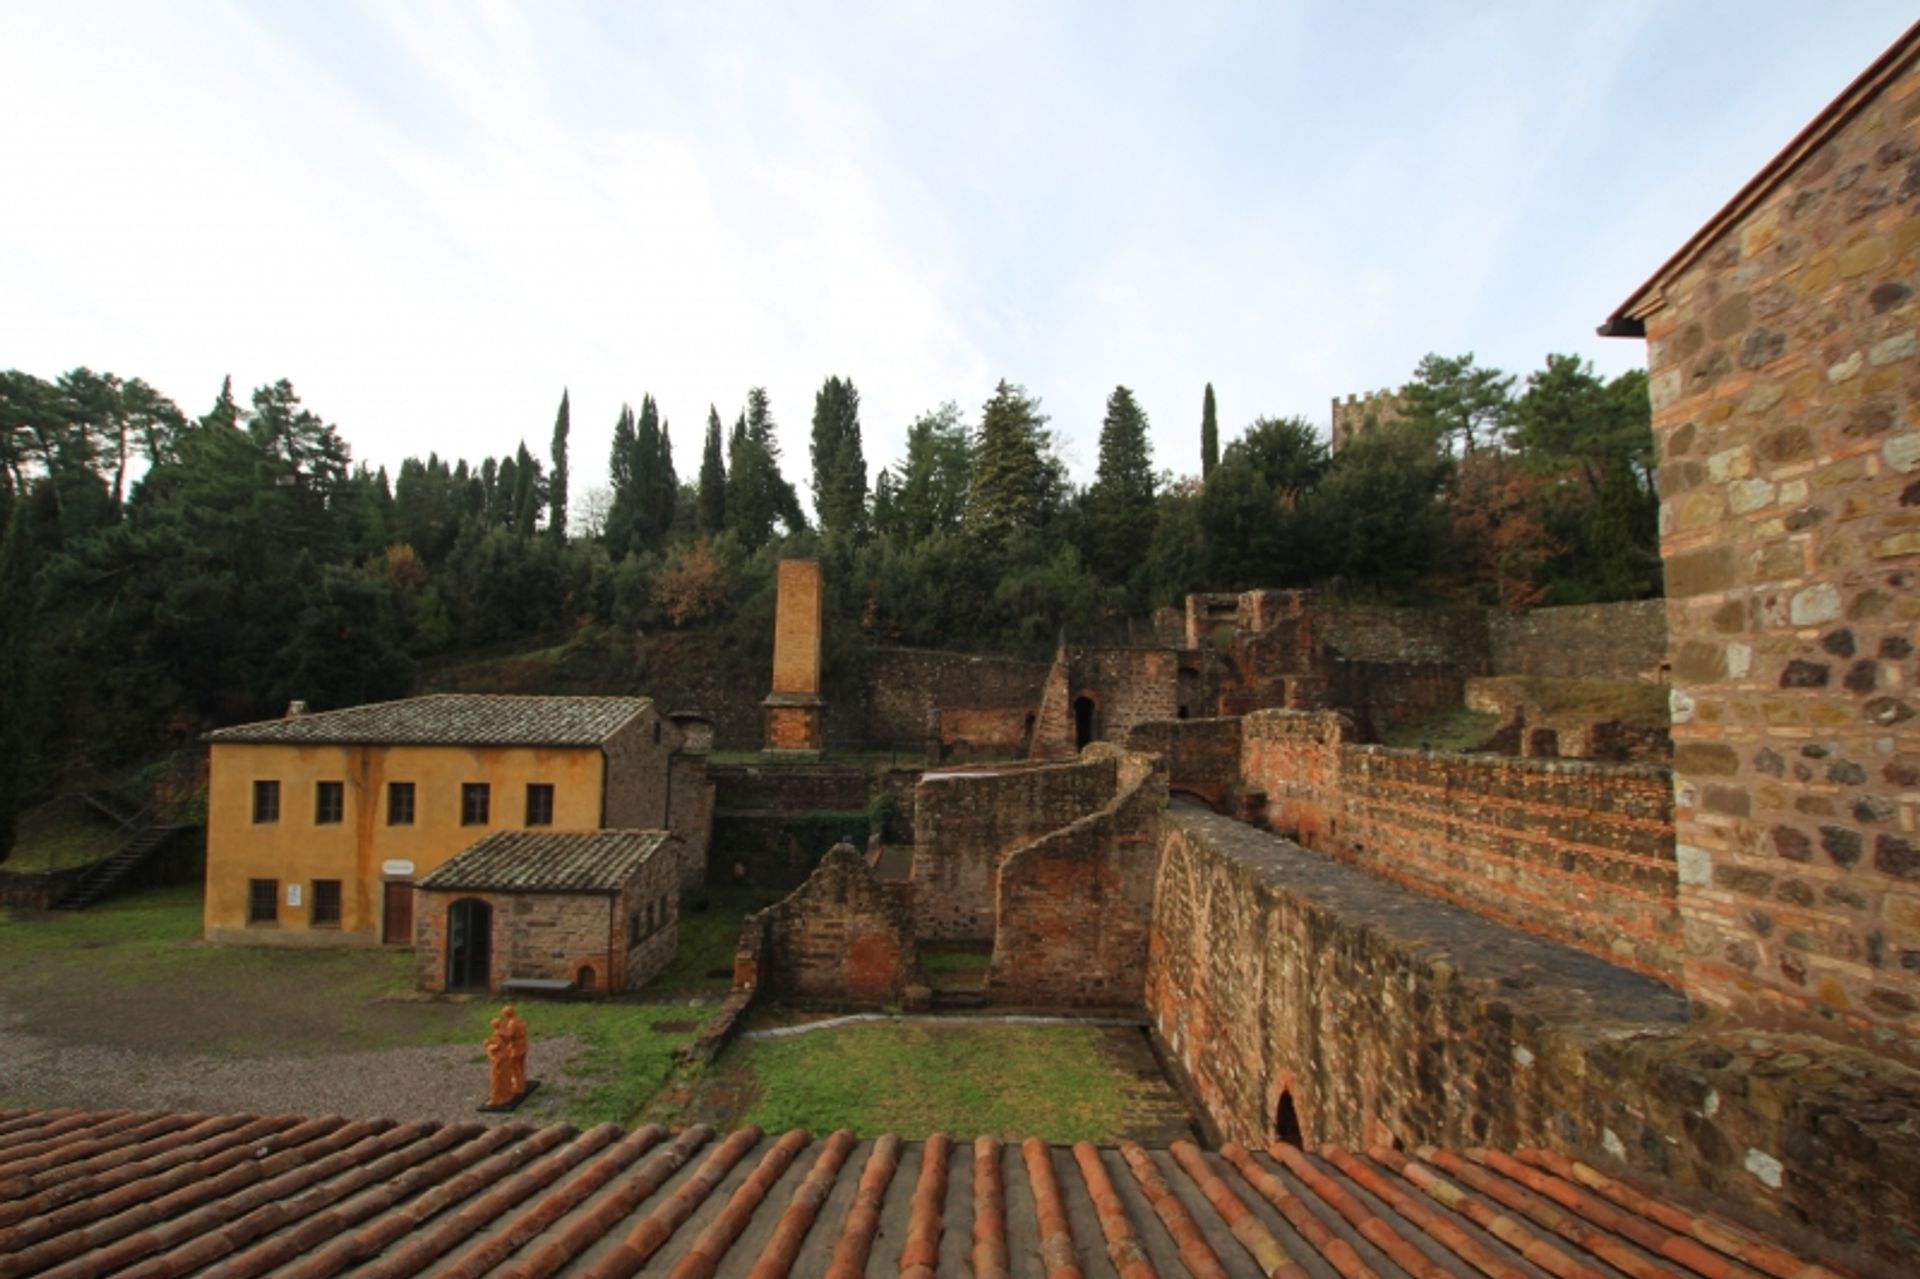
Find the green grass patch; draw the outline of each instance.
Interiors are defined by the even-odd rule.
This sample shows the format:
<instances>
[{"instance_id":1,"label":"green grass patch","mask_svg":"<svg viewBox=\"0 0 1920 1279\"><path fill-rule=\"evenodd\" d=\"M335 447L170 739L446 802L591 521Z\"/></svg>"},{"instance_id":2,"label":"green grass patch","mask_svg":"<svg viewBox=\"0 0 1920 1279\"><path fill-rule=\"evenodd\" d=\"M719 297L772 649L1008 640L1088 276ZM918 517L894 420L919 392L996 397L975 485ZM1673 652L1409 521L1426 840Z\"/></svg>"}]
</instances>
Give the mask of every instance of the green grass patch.
<instances>
[{"instance_id":1,"label":"green grass patch","mask_svg":"<svg viewBox=\"0 0 1920 1279\"><path fill-rule=\"evenodd\" d=\"M966 948L950 946L922 945L917 950L923 970L930 972L984 971L991 966L991 948Z\"/></svg>"},{"instance_id":2,"label":"green grass patch","mask_svg":"<svg viewBox=\"0 0 1920 1279\"><path fill-rule=\"evenodd\" d=\"M1638 726L1665 726L1670 718L1668 689L1663 685L1633 680L1587 680L1506 675L1489 681L1516 692L1529 708L1550 716L1566 716L1617 721Z\"/></svg>"},{"instance_id":3,"label":"green grass patch","mask_svg":"<svg viewBox=\"0 0 1920 1279\"><path fill-rule=\"evenodd\" d=\"M90 865L116 852L129 837L126 833L102 820L74 811L68 805L48 805L24 819L10 855L5 862L0 862L0 873L37 874L65 870Z\"/></svg>"},{"instance_id":4,"label":"green grass patch","mask_svg":"<svg viewBox=\"0 0 1920 1279\"><path fill-rule=\"evenodd\" d=\"M798 1126L820 1134L844 1127L863 1135L891 1132L917 1139L936 1131L1016 1139L1035 1134L1051 1142L1112 1142L1126 1124L1127 1098L1123 1077L1103 1058L1099 1029L1079 1026L938 1026L908 1023L860 1025L787 1039L748 1042L731 1049L724 1064L751 1072L759 1095L742 1119L774 1133Z\"/></svg>"},{"instance_id":5,"label":"green grass patch","mask_svg":"<svg viewBox=\"0 0 1920 1279\"><path fill-rule=\"evenodd\" d=\"M649 992L696 991L720 995L730 988L732 967L743 923L748 915L781 899L786 893L776 887L726 887L703 888L683 895L678 918L678 948L673 959L648 987ZM728 976L713 976L724 969Z\"/></svg>"},{"instance_id":6,"label":"green grass patch","mask_svg":"<svg viewBox=\"0 0 1920 1279\"><path fill-rule=\"evenodd\" d=\"M1498 714L1478 712L1463 706L1457 706L1425 720L1388 729L1383 735L1387 745L1395 747L1458 751L1467 751L1479 748L1499 724Z\"/></svg>"},{"instance_id":7,"label":"green grass patch","mask_svg":"<svg viewBox=\"0 0 1920 1279\"><path fill-rule=\"evenodd\" d=\"M544 1039L573 1035L582 1045L562 1080L547 1082L563 1089L565 1119L582 1127L603 1123L629 1124L652 1099L674 1069L673 1052L691 1042L709 1010L684 1004L552 1003L531 1001L515 1005L529 1026L531 1073L539 1078L539 1044ZM490 1004L475 1010L477 1044L482 1043L495 1007ZM655 1026L690 1024L694 1029L662 1031Z\"/></svg>"}]
</instances>

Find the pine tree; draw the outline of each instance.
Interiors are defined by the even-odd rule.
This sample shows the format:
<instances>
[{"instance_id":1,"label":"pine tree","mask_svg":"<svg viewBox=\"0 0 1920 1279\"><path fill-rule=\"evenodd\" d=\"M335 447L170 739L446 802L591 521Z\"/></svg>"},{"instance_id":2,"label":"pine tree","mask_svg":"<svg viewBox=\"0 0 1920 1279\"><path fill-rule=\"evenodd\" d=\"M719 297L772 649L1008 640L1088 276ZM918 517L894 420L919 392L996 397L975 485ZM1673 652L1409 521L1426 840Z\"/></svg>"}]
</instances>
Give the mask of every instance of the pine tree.
<instances>
[{"instance_id":1,"label":"pine tree","mask_svg":"<svg viewBox=\"0 0 1920 1279\"><path fill-rule=\"evenodd\" d=\"M231 374L223 378L223 385L215 403L208 413L200 419L201 426L222 426L235 429L240 423L241 412L233 394Z\"/></svg>"},{"instance_id":2,"label":"pine tree","mask_svg":"<svg viewBox=\"0 0 1920 1279\"><path fill-rule=\"evenodd\" d=\"M1002 379L984 408L974 452L974 468L964 520L968 531L995 547L1017 530L1037 528L1045 522L1058 498L1062 482L1058 460L1052 457L1038 401L1029 398L1023 388Z\"/></svg>"},{"instance_id":3,"label":"pine tree","mask_svg":"<svg viewBox=\"0 0 1920 1279\"><path fill-rule=\"evenodd\" d=\"M962 524L973 476L973 439L957 405L949 401L932 412L923 414L908 428L906 456L897 463L889 497L891 531L911 546L936 534L957 532Z\"/></svg>"},{"instance_id":4,"label":"pine tree","mask_svg":"<svg viewBox=\"0 0 1920 1279\"><path fill-rule=\"evenodd\" d=\"M1214 390L1210 382L1205 385L1201 431L1201 459L1203 480L1211 473L1219 458L1219 445L1216 407Z\"/></svg>"},{"instance_id":5,"label":"pine tree","mask_svg":"<svg viewBox=\"0 0 1920 1279\"><path fill-rule=\"evenodd\" d=\"M812 425L811 458L815 509L823 532L857 535L865 529L867 480L860 425L858 392L851 380L829 376L817 394Z\"/></svg>"},{"instance_id":6,"label":"pine tree","mask_svg":"<svg viewBox=\"0 0 1920 1279\"><path fill-rule=\"evenodd\" d=\"M1097 477L1087 496L1087 522L1088 560L1098 575L1110 583L1124 583L1135 568L1141 565L1151 544L1155 517L1155 484L1147 436L1147 419L1128 388L1119 385L1110 396L1101 433Z\"/></svg>"},{"instance_id":7,"label":"pine tree","mask_svg":"<svg viewBox=\"0 0 1920 1279\"><path fill-rule=\"evenodd\" d=\"M549 511L548 531L557 541L565 541L567 532L569 485L568 436L570 432L570 407L568 391L563 387L563 397L556 416L550 449L551 470L548 489Z\"/></svg>"},{"instance_id":8,"label":"pine tree","mask_svg":"<svg viewBox=\"0 0 1920 1279\"><path fill-rule=\"evenodd\" d=\"M716 536L725 526L727 472L723 457L723 428L716 409L711 405L698 482L697 528L702 537Z\"/></svg>"}]
</instances>

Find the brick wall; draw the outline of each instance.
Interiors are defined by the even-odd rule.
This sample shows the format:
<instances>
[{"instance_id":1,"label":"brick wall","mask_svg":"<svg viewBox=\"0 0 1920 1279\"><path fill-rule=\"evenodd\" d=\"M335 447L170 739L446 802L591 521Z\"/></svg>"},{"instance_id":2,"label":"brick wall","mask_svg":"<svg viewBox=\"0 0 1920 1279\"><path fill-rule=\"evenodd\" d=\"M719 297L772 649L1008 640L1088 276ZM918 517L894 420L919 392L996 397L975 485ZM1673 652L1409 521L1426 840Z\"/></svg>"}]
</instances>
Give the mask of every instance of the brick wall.
<instances>
[{"instance_id":1,"label":"brick wall","mask_svg":"<svg viewBox=\"0 0 1920 1279\"><path fill-rule=\"evenodd\" d=\"M878 881L857 852L844 846L829 851L807 881L787 898L750 919L747 931L759 933L743 942L742 953L752 971L743 973L736 961L736 984L756 984L760 991L801 1002L822 1001L837 1007L884 1007L902 1004L908 984L920 983L911 914L900 897Z\"/></svg>"},{"instance_id":2,"label":"brick wall","mask_svg":"<svg viewBox=\"0 0 1920 1279\"><path fill-rule=\"evenodd\" d=\"M988 940L994 936L994 912L1000 865L1011 850L1101 807L1115 794L1116 762L1109 757L1062 763L926 773L916 789L912 880L916 932L924 939Z\"/></svg>"},{"instance_id":3,"label":"brick wall","mask_svg":"<svg viewBox=\"0 0 1920 1279\"><path fill-rule=\"evenodd\" d=\"M1165 764L1154 757L1109 747L1093 747L1115 759L1117 790L1109 801L1096 810L1013 851L1000 867L993 952L987 984L991 996L1003 1002L1057 1006L1138 1007L1144 987L1156 860L1152 833L1167 796Z\"/></svg>"},{"instance_id":4,"label":"brick wall","mask_svg":"<svg viewBox=\"0 0 1920 1279\"><path fill-rule=\"evenodd\" d=\"M496 991L509 977L573 981L582 965L595 970L597 985L615 963L614 946L625 946L619 904L614 894L526 894L464 891L440 892L422 889L417 893L415 908L415 957L420 989L437 992L445 990L446 969L445 934L448 910L456 900L479 899L492 908L489 988Z\"/></svg>"},{"instance_id":5,"label":"brick wall","mask_svg":"<svg viewBox=\"0 0 1920 1279\"><path fill-rule=\"evenodd\" d=\"M645 861L620 895L616 906L619 929L615 935L612 956L615 966L609 969L596 969L601 988L628 991L641 989L673 960L678 946L678 913L684 857L671 841Z\"/></svg>"},{"instance_id":6,"label":"brick wall","mask_svg":"<svg viewBox=\"0 0 1920 1279\"><path fill-rule=\"evenodd\" d=\"M909 744L926 741L936 711L947 710L1035 712L1050 665L1001 657L910 649L881 649L872 653L864 733L870 742Z\"/></svg>"},{"instance_id":7,"label":"brick wall","mask_svg":"<svg viewBox=\"0 0 1920 1279\"><path fill-rule=\"evenodd\" d=\"M1315 603L1311 605L1316 639L1333 656L1352 661L1453 665L1470 674L1486 673L1489 657L1486 611L1478 609L1409 608Z\"/></svg>"},{"instance_id":8,"label":"brick wall","mask_svg":"<svg viewBox=\"0 0 1920 1279\"><path fill-rule=\"evenodd\" d=\"M1742 1023L1801 1027L1920 1062L1920 742L1912 694L1920 561L1920 294L1920 68L1912 38L1836 106L1745 207L1663 275L1646 320L1674 686L1675 771L1688 989L1699 1006Z\"/></svg>"},{"instance_id":9,"label":"brick wall","mask_svg":"<svg viewBox=\"0 0 1920 1279\"><path fill-rule=\"evenodd\" d=\"M1071 667L1063 654L1050 668L1043 685L1028 757L1034 760L1072 759L1076 754Z\"/></svg>"},{"instance_id":10,"label":"brick wall","mask_svg":"<svg viewBox=\"0 0 1920 1279\"><path fill-rule=\"evenodd\" d=\"M1128 734L1127 749L1159 755L1165 760L1170 791L1193 795L1219 811L1228 811L1232 797L1239 789L1242 720L1238 717L1153 721L1137 725Z\"/></svg>"},{"instance_id":11,"label":"brick wall","mask_svg":"<svg viewBox=\"0 0 1920 1279\"><path fill-rule=\"evenodd\" d=\"M1652 599L1592 605L1536 609L1519 615L1496 610L1488 613L1492 674L1523 675L1576 679L1633 679L1657 676L1668 656L1665 600Z\"/></svg>"},{"instance_id":12,"label":"brick wall","mask_svg":"<svg viewBox=\"0 0 1920 1279\"><path fill-rule=\"evenodd\" d=\"M1543 933L1642 972L1677 983L1682 959L1669 778L1665 769L1351 746L1351 725L1340 716L1271 711L1248 716L1243 725L1242 785L1265 793L1267 822L1275 831L1386 877L1499 920Z\"/></svg>"},{"instance_id":13,"label":"brick wall","mask_svg":"<svg viewBox=\"0 0 1920 1279\"><path fill-rule=\"evenodd\" d=\"M1683 997L1659 983L1516 930L1488 928L1478 917L1197 808L1175 806L1162 818L1145 1000L1155 1033L1222 1135L1257 1147L1276 1137L1282 1097L1290 1101L1306 1144L1431 1143L1455 1147L1541 1145L1640 1170L1760 1213L1809 1225L1891 1262L1911 1263L1917 1253L1909 1227L1920 1207L1920 1092L1910 1072L1862 1053L1749 1034L1690 1034Z\"/></svg>"}]
</instances>

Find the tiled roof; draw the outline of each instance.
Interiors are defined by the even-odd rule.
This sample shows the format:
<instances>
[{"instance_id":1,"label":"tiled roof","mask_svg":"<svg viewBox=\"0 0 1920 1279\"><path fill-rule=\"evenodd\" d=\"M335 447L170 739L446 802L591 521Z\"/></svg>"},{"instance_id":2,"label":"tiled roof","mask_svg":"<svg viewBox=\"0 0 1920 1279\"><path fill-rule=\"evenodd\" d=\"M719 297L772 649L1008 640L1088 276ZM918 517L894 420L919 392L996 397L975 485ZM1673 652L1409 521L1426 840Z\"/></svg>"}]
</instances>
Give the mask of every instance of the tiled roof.
<instances>
[{"instance_id":1,"label":"tiled roof","mask_svg":"<svg viewBox=\"0 0 1920 1279\"><path fill-rule=\"evenodd\" d=\"M648 698L437 694L233 726L207 734L214 742L379 745L597 746L603 743L651 703Z\"/></svg>"},{"instance_id":2,"label":"tiled roof","mask_svg":"<svg viewBox=\"0 0 1920 1279\"><path fill-rule=\"evenodd\" d=\"M431 890L612 892L621 889L633 874L671 836L662 830L629 830L621 831L565 832L502 831L481 839L427 875L418 887Z\"/></svg>"},{"instance_id":3,"label":"tiled roof","mask_svg":"<svg viewBox=\"0 0 1920 1279\"><path fill-rule=\"evenodd\" d=\"M738 1131L541 1127L154 1113L0 1112L0 1274L317 1279L328 1275L578 1277L861 1276L1274 1276L1289 1279L1450 1279L1455 1276L1675 1279L1835 1278L1775 1243L1720 1218L1698 1214L1553 1153L1327 1152L1117 1148L899 1139Z\"/></svg>"}]
</instances>

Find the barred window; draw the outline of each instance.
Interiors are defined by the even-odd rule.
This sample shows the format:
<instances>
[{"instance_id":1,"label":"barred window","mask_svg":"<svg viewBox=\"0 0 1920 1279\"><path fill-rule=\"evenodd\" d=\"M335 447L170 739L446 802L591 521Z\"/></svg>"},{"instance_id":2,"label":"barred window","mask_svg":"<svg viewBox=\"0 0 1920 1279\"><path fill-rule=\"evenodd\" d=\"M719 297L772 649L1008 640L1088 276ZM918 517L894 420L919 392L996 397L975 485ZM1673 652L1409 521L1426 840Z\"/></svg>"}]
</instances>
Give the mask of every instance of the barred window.
<instances>
[{"instance_id":1,"label":"barred window","mask_svg":"<svg viewBox=\"0 0 1920 1279\"><path fill-rule=\"evenodd\" d=\"M278 780L256 780L253 784L253 823L258 824L272 824L278 822L280 807L280 784Z\"/></svg>"},{"instance_id":2,"label":"barred window","mask_svg":"<svg viewBox=\"0 0 1920 1279\"><path fill-rule=\"evenodd\" d=\"M551 826L553 822L554 798L554 786L544 783L529 783L526 788L526 805L525 826Z\"/></svg>"},{"instance_id":3,"label":"barred window","mask_svg":"<svg viewBox=\"0 0 1920 1279\"><path fill-rule=\"evenodd\" d=\"M337 927L341 924L342 882L335 879L320 879L312 882L312 901L310 919L311 927Z\"/></svg>"},{"instance_id":4,"label":"barred window","mask_svg":"<svg viewBox=\"0 0 1920 1279\"><path fill-rule=\"evenodd\" d=\"M277 923L277 910L279 881L275 879L249 879L248 918L249 925Z\"/></svg>"},{"instance_id":5,"label":"barred window","mask_svg":"<svg viewBox=\"0 0 1920 1279\"><path fill-rule=\"evenodd\" d=\"M415 820L415 786L413 782L396 782L388 783L387 824L391 826L411 826Z\"/></svg>"},{"instance_id":6,"label":"barred window","mask_svg":"<svg viewBox=\"0 0 1920 1279\"><path fill-rule=\"evenodd\" d=\"M315 811L315 823L319 825L342 823L344 814L344 784L340 781L321 781L316 784Z\"/></svg>"},{"instance_id":7,"label":"barred window","mask_svg":"<svg viewBox=\"0 0 1920 1279\"><path fill-rule=\"evenodd\" d=\"M490 821L490 785L486 783L463 783L461 798L461 821L463 825L487 825Z\"/></svg>"}]
</instances>

